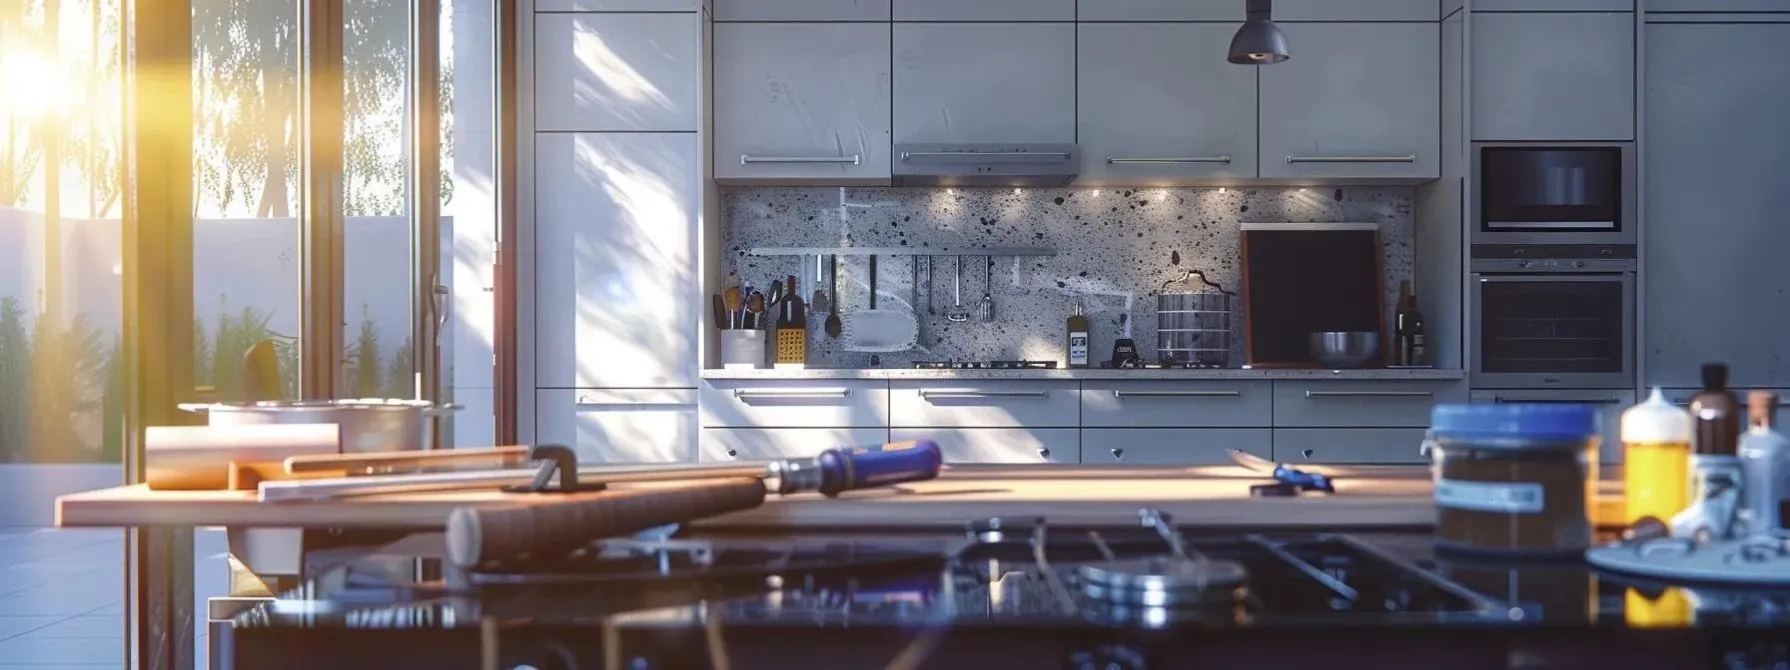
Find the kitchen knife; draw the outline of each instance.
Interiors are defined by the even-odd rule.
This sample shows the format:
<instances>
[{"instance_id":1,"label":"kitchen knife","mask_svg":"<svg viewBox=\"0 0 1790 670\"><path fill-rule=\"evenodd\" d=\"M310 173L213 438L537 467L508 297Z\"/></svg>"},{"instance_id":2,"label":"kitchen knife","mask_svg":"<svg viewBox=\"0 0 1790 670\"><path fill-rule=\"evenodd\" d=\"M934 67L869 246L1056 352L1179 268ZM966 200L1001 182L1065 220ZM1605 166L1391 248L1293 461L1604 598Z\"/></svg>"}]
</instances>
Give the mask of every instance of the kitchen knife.
<instances>
[{"instance_id":1,"label":"kitchen knife","mask_svg":"<svg viewBox=\"0 0 1790 670\"><path fill-rule=\"evenodd\" d=\"M1267 460L1237 449L1228 449L1229 453L1233 461L1243 467L1260 472L1268 473L1276 482L1303 490L1314 490L1329 493L1335 493L1333 482L1324 475L1307 472Z\"/></svg>"},{"instance_id":2,"label":"kitchen knife","mask_svg":"<svg viewBox=\"0 0 1790 670\"><path fill-rule=\"evenodd\" d=\"M597 539L629 535L651 528L755 508L763 503L767 492L761 482L751 477L701 482L686 487L611 491L581 495L568 499L555 494L536 494L540 500L506 507L482 508L462 507L451 512L446 525L446 546L449 559L457 566L472 567L493 562L558 558Z\"/></svg>"},{"instance_id":3,"label":"kitchen knife","mask_svg":"<svg viewBox=\"0 0 1790 670\"><path fill-rule=\"evenodd\" d=\"M614 484L751 477L765 480L765 488L780 494L815 491L831 496L849 490L936 478L942 464L942 455L936 442L923 440L830 449L815 457L726 465L707 463L657 464L579 467L578 481ZM466 490L487 490L532 483L539 470L526 468L431 473L372 475L260 482L258 499L263 502L303 501L386 494ZM489 458L506 458L508 447L477 451Z\"/></svg>"}]
</instances>

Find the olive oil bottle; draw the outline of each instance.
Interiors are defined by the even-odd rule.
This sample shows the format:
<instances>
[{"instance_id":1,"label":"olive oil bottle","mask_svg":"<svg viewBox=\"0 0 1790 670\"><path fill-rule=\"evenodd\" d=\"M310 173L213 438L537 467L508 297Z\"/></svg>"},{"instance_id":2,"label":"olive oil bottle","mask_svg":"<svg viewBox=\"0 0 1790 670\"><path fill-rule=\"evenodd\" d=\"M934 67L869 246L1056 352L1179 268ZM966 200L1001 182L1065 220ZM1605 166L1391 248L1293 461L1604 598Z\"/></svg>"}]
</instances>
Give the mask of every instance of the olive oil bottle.
<instances>
[{"instance_id":1,"label":"olive oil bottle","mask_svg":"<svg viewBox=\"0 0 1790 670\"><path fill-rule=\"evenodd\" d=\"M1068 318L1066 332L1067 358L1067 368L1089 368L1090 333L1089 322L1083 313L1081 304L1079 300L1075 302L1073 311Z\"/></svg>"}]
</instances>

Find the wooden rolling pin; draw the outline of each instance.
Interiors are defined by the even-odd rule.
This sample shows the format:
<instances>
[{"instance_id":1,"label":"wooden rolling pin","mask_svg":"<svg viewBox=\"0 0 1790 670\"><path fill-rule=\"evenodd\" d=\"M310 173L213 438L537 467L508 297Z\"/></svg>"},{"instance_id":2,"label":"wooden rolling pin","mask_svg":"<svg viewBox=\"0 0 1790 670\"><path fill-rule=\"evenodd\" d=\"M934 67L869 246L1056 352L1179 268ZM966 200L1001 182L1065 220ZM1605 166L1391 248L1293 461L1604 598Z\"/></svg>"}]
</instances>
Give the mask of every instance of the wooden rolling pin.
<instances>
[{"instance_id":1,"label":"wooden rolling pin","mask_svg":"<svg viewBox=\"0 0 1790 670\"><path fill-rule=\"evenodd\" d=\"M755 508L762 504L766 496L765 484L756 477L699 482L686 487L618 490L581 494L534 494L539 500L510 507L490 508L458 508L451 513L446 523L446 546L449 559L457 566L467 567L535 558L549 560L563 556L593 540L629 535L655 527Z\"/></svg>"},{"instance_id":2,"label":"wooden rolling pin","mask_svg":"<svg viewBox=\"0 0 1790 670\"><path fill-rule=\"evenodd\" d=\"M290 457L331 455L339 453L340 429L335 423L206 426L161 426L145 428L145 480L151 490L217 490L239 488L253 489L259 479L277 479L285 477L285 460Z\"/></svg>"}]
</instances>

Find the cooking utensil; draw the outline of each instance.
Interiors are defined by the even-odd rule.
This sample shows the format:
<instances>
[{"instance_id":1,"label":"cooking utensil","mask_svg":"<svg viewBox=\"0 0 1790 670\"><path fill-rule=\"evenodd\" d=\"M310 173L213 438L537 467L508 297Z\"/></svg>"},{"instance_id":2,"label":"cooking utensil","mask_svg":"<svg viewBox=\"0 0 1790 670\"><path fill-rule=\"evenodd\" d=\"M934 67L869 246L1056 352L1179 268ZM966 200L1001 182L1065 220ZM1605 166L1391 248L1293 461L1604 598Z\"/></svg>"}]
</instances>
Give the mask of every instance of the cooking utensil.
<instances>
[{"instance_id":1,"label":"cooking utensil","mask_svg":"<svg viewBox=\"0 0 1790 670\"><path fill-rule=\"evenodd\" d=\"M763 315L766 309L766 298L761 292L754 290L748 296L746 309L750 316L746 319L747 323L746 328L763 329Z\"/></svg>"},{"instance_id":2,"label":"cooking utensil","mask_svg":"<svg viewBox=\"0 0 1790 670\"><path fill-rule=\"evenodd\" d=\"M787 275L785 282L785 289L783 295L785 322L792 324L796 322L798 312L801 308L800 296L797 290L797 279L795 275Z\"/></svg>"},{"instance_id":3,"label":"cooking utensil","mask_svg":"<svg viewBox=\"0 0 1790 670\"><path fill-rule=\"evenodd\" d=\"M716 329L725 330L732 329L733 325L729 316L729 311L725 308L724 299L721 294L712 294L712 306L714 324Z\"/></svg>"},{"instance_id":4,"label":"cooking utensil","mask_svg":"<svg viewBox=\"0 0 1790 670\"><path fill-rule=\"evenodd\" d=\"M825 271L826 256L816 255L815 262L814 290L808 308L813 314L825 313L829 311L827 287L825 283Z\"/></svg>"},{"instance_id":5,"label":"cooking utensil","mask_svg":"<svg viewBox=\"0 0 1790 670\"><path fill-rule=\"evenodd\" d=\"M177 406L182 411L208 414L208 424L214 426L232 426L282 424L335 424L340 426L339 449L345 453L356 453L430 449L433 445L435 418L461 408L457 405L439 404L429 401L394 399L344 399L334 400L271 401L216 403L184 403Z\"/></svg>"},{"instance_id":6,"label":"cooking utensil","mask_svg":"<svg viewBox=\"0 0 1790 670\"><path fill-rule=\"evenodd\" d=\"M915 336L917 341L923 341L920 331L922 321L918 318L919 302L920 268L921 256L913 256L911 260L911 275L909 308L915 314L916 330Z\"/></svg>"},{"instance_id":7,"label":"cooking utensil","mask_svg":"<svg viewBox=\"0 0 1790 670\"><path fill-rule=\"evenodd\" d=\"M1314 361L1332 369L1348 369L1366 367L1376 361L1379 354L1379 333L1371 331L1335 331L1331 332L1317 332L1308 334L1308 350Z\"/></svg>"},{"instance_id":8,"label":"cooking utensil","mask_svg":"<svg viewBox=\"0 0 1790 670\"><path fill-rule=\"evenodd\" d=\"M555 559L597 539L627 535L659 526L755 508L763 503L766 493L761 482L748 478L702 482L686 487L603 492L566 499L553 494L540 494L539 501L500 508L462 508L452 511L446 523L446 546L449 559L459 567L471 567L489 563L532 558Z\"/></svg>"},{"instance_id":9,"label":"cooking utensil","mask_svg":"<svg viewBox=\"0 0 1790 670\"><path fill-rule=\"evenodd\" d=\"M1157 311L1158 355L1163 363L1192 363L1216 367L1229 366L1230 360L1235 294L1207 278L1202 271L1186 270L1179 277L1163 282L1157 294ZM1191 278L1197 278L1200 286L1171 290L1171 286L1182 283Z\"/></svg>"},{"instance_id":10,"label":"cooking utensil","mask_svg":"<svg viewBox=\"0 0 1790 670\"><path fill-rule=\"evenodd\" d=\"M889 353L912 349L917 341L917 320L912 313L895 310L877 310L877 297L878 257L872 254L869 258L869 309L853 312L844 327L847 351L871 353Z\"/></svg>"},{"instance_id":11,"label":"cooking utensil","mask_svg":"<svg viewBox=\"0 0 1790 670\"><path fill-rule=\"evenodd\" d=\"M961 256L955 256L954 301L952 308L947 314L947 320L954 322L964 322L968 320L969 314L963 307L961 301L961 289L962 277Z\"/></svg>"},{"instance_id":12,"label":"cooking utensil","mask_svg":"<svg viewBox=\"0 0 1790 670\"><path fill-rule=\"evenodd\" d=\"M152 426L145 429L145 480L150 490L217 490L253 488L257 482L243 480L244 473L255 479L277 479L283 477L282 462L292 457L341 457L339 439L341 428L337 423L308 424L225 425L211 426Z\"/></svg>"},{"instance_id":13,"label":"cooking utensil","mask_svg":"<svg viewBox=\"0 0 1790 670\"><path fill-rule=\"evenodd\" d=\"M1329 493L1335 493L1333 481L1324 475L1311 473L1261 458L1238 449L1227 449L1233 462L1248 469L1268 474L1275 480L1275 484L1251 486L1251 493L1258 495L1293 495L1301 491L1319 491Z\"/></svg>"},{"instance_id":14,"label":"cooking utensil","mask_svg":"<svg viewBox=\"0 0 1790 670\"><path fill-rule=\"evenodd\" d=\"M933 285L935 276L934 271L934 257L929 255L925 256L926 270L926 298L927 312L930 316L936 314L933 296Z\"/></svg>"},{"instance_id":15,"label":"cooking utensil","mask_svg":"<svg viewBox=\"0 0 1790 670\"><path fill-rule=\"evenodd\" d=\"M737 286L728 286L723 293L723 302L729 316L730 328L744 328L742 309L744 305L741 289ZM733 281L737 281L737 276L732 276Z\"/></svg>"},{"instance_id":16,"label":"cooking utensil","mask_svg":"<svg viewBox=\"0 0 1790 670\"><path fill-rule=\"evenodd\" d=\"M828 262L828 279L831 285L831 299L828 316L824 324L824 329L829 338L837 338L842 334L843 326L838 311L838 307L841 300L838 290L837 275L837 258L829 255Z\"/></svg>"},{"instance_id":17,"label":"cooking utensil","mask_svg":"<svg viewBox=\"0 0 1790 670\"><path fill-rule=\"evenodd\" d=\"M979 321L986 323L995 321L994 304L991 294L992 288L992 257L984 257L985 273L985 289L977 308L977 317Z\"/></svg>"},{"instance_id":18,"label":"cooking utensil","mask_svg":"<svg viewBox=\"0 0 1790 670\"><path fill-rule=\"evenodd\" d=\"M937 444L928 440L828 449L815 457L721 465L708 463L654 464L578 467L576 480L609 484L755 477L765 481L765 486L779 494L816 491L829 496L856 489L935 478L943 460ZM541 476L541 468L515 468L420 474L351 476L325 479L265 481L259 485L259 499L264 502L314 500L400 493L465 490L487 490L535 483Z\"/></svg>"}]
</instances>

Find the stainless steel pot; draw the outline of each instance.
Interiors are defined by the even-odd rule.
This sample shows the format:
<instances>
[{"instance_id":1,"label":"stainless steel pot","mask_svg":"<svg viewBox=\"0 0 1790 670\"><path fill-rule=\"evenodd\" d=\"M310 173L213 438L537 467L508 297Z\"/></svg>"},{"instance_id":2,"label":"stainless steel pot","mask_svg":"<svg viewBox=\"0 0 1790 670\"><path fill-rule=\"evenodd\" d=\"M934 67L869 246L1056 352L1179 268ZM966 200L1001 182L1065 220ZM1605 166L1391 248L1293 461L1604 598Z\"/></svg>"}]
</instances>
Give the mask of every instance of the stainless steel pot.
<instances>
[{"instance_id":1,"label":"stainless steel pot","mask_svg":"<svg viewBox=\"0 0 1790 670\"><path fill-rule=\"evenodd\" d=\"M341 453L362 453L427 449L432 444L435 418L459 409L458 405L440 404L427 401L395 399L346 399L342 400L237 402L225 403L185 403L178 406L182 411L207 413L209 425L220 426L283 424L335 424L339 427Z\"/></svg>"}]
</instances>

